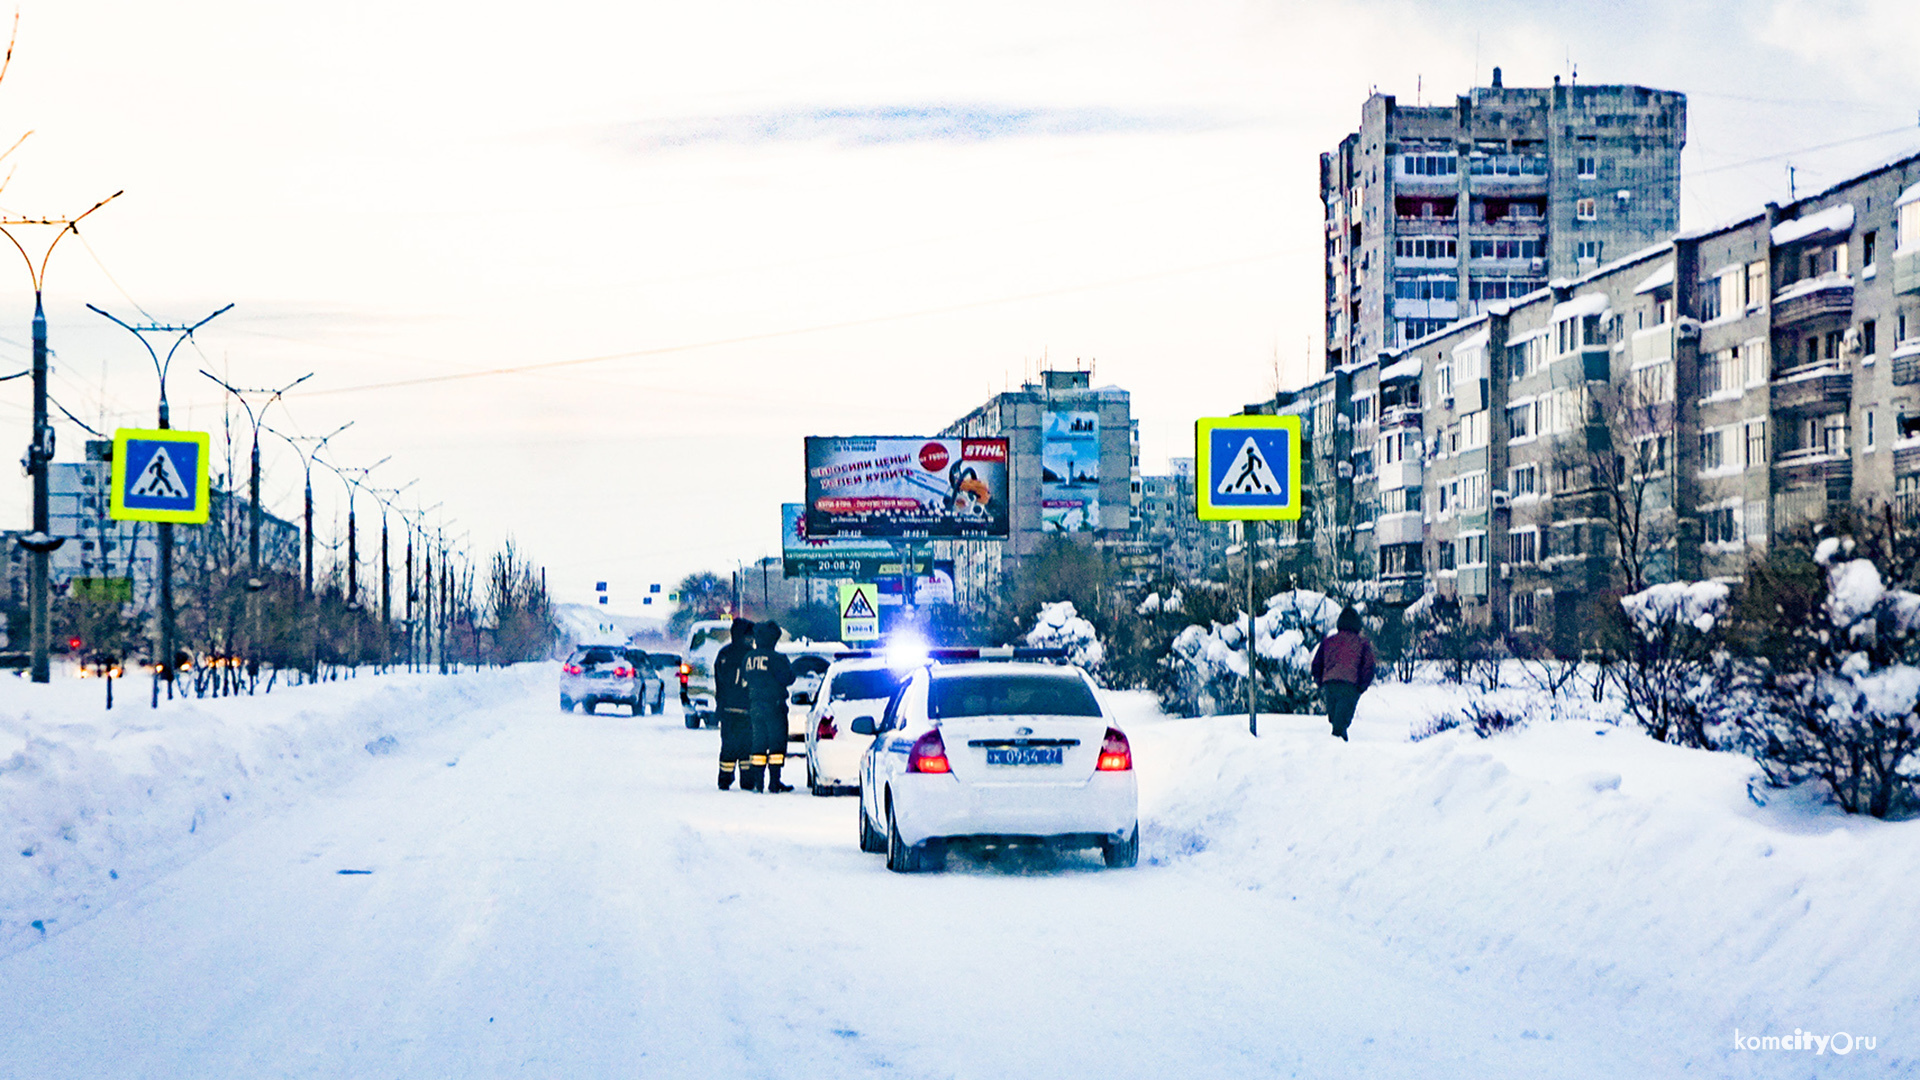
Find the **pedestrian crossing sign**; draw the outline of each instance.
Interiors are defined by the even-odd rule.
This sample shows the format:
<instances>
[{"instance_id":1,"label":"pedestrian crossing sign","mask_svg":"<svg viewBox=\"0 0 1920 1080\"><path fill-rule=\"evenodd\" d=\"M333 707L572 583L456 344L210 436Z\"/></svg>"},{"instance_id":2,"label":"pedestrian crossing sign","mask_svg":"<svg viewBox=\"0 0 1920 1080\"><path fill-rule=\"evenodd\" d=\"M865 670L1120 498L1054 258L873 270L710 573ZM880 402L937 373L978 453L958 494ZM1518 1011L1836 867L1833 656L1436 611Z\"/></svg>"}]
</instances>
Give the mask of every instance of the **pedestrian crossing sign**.
<instances>
[{"instance_id":1,"label":"pedestrian crossing sign","mask_svg":"<svg viewBox=\"0 0 1920 1080\"><path fill-rule=\"evenodd\" d=\"M880 637L878 612L874 602L877 591L875 585L868 583L844 583L839 586L840 638L843 642L874 640Z\"/></svg>"},{"instance_id":2,"label":"pedestrian crossing sign","mask_svg":"<svg viewBox=\"0 0 1920 1080\"><path fill-rule=\"evenodd\" d=\"M1196 509L1199 520L1298 520L1302 511L1301 481L1302 418L1298 416L1244 415L1198 419L1196 426Z\"/></svg>"},{"instance_id":3,"label":"pedestrian crossing sign","mask_svg":"<svg viewBox=\"0 0 1920 1080\"><path fill-rule=\"evenodd\" d=\"M115 432L111 480L110 517L115 520L163 522L181 524L204 524L209 518L209 476L210 437L208 433L171 430L120 429Z\"/></svg>"}]
</instances>

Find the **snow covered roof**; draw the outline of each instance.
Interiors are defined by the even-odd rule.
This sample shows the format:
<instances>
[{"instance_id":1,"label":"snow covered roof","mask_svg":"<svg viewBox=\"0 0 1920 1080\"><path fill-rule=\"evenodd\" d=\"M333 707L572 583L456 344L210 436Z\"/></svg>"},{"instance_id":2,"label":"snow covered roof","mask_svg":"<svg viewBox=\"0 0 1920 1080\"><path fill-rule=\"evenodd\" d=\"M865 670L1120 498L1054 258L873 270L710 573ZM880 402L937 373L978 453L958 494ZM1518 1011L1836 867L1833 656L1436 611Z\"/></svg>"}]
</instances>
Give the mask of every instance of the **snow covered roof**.
<instances>
[{"instance_id":1,"label":"snow covered roof","mask_svg":"<svg viewBox=\"0 0 1920 1080\"><path fill-rule=\"evenodd\" d=\"M1380 372L1380 381L1385 382L1396 379L1411 378L1418 378L1422 371L1422 362L1417 356L1406 358L1388 366Z\"/></svg>"},{"instance_id":2,"label":"snow covered roof","mask_svg":"<svg viewBox=\"0 0 1920 1080\"><path fill-rule=\"evenodd\" d=\"M1516 336L1510 336L1507 341L1509 347L1520 345L1535 339L1548 336L1551 331L1547 328L1542 328Z\"/></svg>"},{"instance_id":3,"label":"snow covered roof","mask_svg":"<svg viewBox=\"0 0 1920 1080\"><path fill-rule=\"evenodd\" d=\"M1920 183L1915 183L1904 190L1895 203L1896 207L1903 206L1913 202L1920 201Z\"/></svg>"},{"instance_id":4,"label":"snow covered roof","mask_svg":"<svg viewBox=\"0 0 1920 1080\"><path fill-rule=\"evenodd\" d=\"M1605 293L1594 292L1585 294L1554 306L1551 319L1556 322L1566 319L1592 315L1598 315L1608 310L1609 299ZM1668 264L1669 272L1672 264Z\"/></svg>"},{"instance_id":5,"label":"snow covered roof","mask_svg":"<svg viewBox=\"0 0 1920 1080\"><path fill-rule=\"evenodd\" d=\"M1637 295L1673 285L1675 278L1674 264L1670 260L1639 283L1632 292Z\"/></svg>"},{"instance_id":6,"label":"snow covered roof","mask_svg":"<svg viewBox=\"0 0 1920 1080\"><path fill-rule=\"evenodd\" d=\"M1489 343L1490 336L1488 331L1484 330L1468 338L1458 345L1453 350L1456 355L1462 352L1477 348L1483 348Z\"/></svg>"},{"instance_id":7,"label":"snow covered roof","mask_svg":"<svg viewBox=\"0 0 1920 1080\"><path fill-rule=\"evenodd\" d=\"M1853 226L1856 215L1852 204L1842 204L1813 214L1777 225L1771 230L1771 242L1775 245L1782 245L1829 233L1850 231Z\"/></svg>"}]
</instances>

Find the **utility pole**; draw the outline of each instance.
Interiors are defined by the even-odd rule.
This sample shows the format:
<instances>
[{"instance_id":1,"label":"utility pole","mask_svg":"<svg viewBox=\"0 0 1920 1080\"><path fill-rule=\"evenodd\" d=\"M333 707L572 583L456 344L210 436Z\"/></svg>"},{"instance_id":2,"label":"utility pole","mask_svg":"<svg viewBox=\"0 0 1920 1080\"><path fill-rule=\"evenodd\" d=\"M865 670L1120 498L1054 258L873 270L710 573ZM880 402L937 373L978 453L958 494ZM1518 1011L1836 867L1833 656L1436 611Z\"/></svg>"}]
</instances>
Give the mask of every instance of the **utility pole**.
<instances>
[{"instance_id":1,"label":"utility pole","mask_svg":"<svg viewBox=\"0 0 1920 1080\"><path fill-rule=\"evenodd\" d=\"M302 596L311 599L314 564L314 552L312 466L316 457L330 439L353 426L352 420L324 436L290 436L269 427L264 429L288 442L302 462L304 479ZM302 442L312 442L312 449L303 449Z\"/></svg>"},{"instance_id":2,"label":"utility pole","mask_svg":"<svg viewBox=\"0 0 1920 1080\"><path fill-rule=\"evenodd\" d=\"M174 354L198 329L235 306L231 302L191 325L169 325L156 323L130 324L90 303L87 308L132 332L147 351L155 366L159 389L157 427L163 430L170 429L170 411L166 388L167 377ZM160 640L156 671L166 682L168 699L173 697L177 654L173 592L173 523L163 522L157 524L160 566ZM146 337L147 333L171 333L178 335L163 361ZM156 684L153 704L157 707L158 688Z\"/></svg>"},{"instance_id":3,"label":"utility pole","mask_svg":"<svg viewBox=\"0 0 1920 1080\"><path fill-rule=\"evenodd\" d=\"M249 548L248 577L243 586L249 597L247 667L250 689L259 672L258 642L261 635L261 612L257 594L265 588L260 565L260 543L261 511L260 501L261 467L260 432L267 410L290 390L312 376L310 372L277 389L245 389L236 387L202 368L201 374L220 386L240 402L247 415L251 428L249 496ZM249 394L266 396L257 413L248 399Z\"/></svg>"},{"instance_id":4,"label":"utility pole","mask_svg":"<svg viewBox=\"0 0 1920 1080\"><path fill-rule=\"evenodd\" d=\"M58 243L69 233L77 234L79 222L122 193L117 191L73 218L43 218L12 217L0 219L0 231L15 247L26 263L34 293L35 305L31 328L32 352L33 419L32 438L23 463L33 482L33 530L18 542L31 553L30 600L31 681L38 683L50 682L49 557L65 540L49 534L48 469L54 455L55 436L47 415L48 343L43 297L47 265ZM57 230L36 263L13 231L26 226L52 226Z\"/></svg>"}]
</instances>

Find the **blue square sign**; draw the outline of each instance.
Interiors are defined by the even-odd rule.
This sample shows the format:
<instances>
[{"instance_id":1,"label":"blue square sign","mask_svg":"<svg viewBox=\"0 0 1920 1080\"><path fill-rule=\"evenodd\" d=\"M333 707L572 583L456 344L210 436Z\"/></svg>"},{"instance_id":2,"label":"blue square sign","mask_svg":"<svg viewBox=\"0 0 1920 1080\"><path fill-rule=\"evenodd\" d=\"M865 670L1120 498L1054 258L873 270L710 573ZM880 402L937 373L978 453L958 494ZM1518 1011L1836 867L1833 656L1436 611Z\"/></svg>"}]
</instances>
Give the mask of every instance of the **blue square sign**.
<instances>
[{"instance_id":1,"label":"blue square sign","mask_svg":"<svg viewBox=\"0 0 1920 1080\"><path fill-rule=\"evenodd\" d=\"M1296 520L1301 514L1301 421L1300 417L1256 415L1200 419L1196 427L1196 512L1201 520Z\"/></svg>"},{"instance_id":2,"label":"blue square sign","mask_svg":"<svg viewBox=\"0 0 1920 1080\"><path fill-rule=\"evenodd\" d=\"M207 472L210 438L206 432L121 429L115 433L110 516L114 519L193 524L205 523L209 515L209 482Z\"/></svg>"}]
</instances>

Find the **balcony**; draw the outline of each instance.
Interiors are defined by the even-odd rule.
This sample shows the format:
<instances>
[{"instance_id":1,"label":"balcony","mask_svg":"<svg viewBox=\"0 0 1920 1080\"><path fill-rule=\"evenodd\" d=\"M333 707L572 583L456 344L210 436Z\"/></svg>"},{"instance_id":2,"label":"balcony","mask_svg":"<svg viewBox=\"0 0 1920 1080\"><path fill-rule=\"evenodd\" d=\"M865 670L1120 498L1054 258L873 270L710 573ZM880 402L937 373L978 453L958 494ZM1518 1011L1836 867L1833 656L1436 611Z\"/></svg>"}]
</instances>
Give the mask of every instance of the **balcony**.
<instances>
[{"instance_id":1,"label":"balcony","mask_svg":"<svg viewBox=\"0 0 1920 1080\"><path fill-rule=\"evenodd\" d=\"M1375 520L1375 541L1377 545L1421 543L1424 538L1423 513L1418 510L1382 515Z\"/></svg>"},{"instance_id":2,"label":"balcony","mask_svg":"<svg viewBox=\"0 0 1920 1080\"><path fill-rule=\"evenodd\" d=\"M1421 410L1416 406L1390 406L1382 409L1378 427L1383 431L1405 427L1413 427L1417 428L1421 426Z\"/></svg>"},{"instance_id":3,"label":"balcony","mask_svg":"<svg viewBox=\"0 0 1920 1080\"><path fill-rule=\"evenodd\" d=\"M1795 283L1780 291L1773 300L1774 326L1782 327L1824 316L1850 317L1853 305L1853 282L1843 274L1829 274Z\"/></svg>"},{"instance_id":4,"label":"balcony","mask_svg":"<svg viewBox=\"0 0 1920 1080\"><path fill-rule=\"evenodd\" d=\"M1508 238L1512 237L1533 238L1544 237L1549 223L1545 217L1530 217L1508 216L1495 221L1473 220L1469 223L1469 238L1494 237Z\"/></svg>"},{"instance_id":5,"label":"balcony","mask_svg":"<svg viewBox=\"0 0 1920 1080\"><path fill-rule=\"evenodd\" d=\"M1893 447L1894 472L1897 477L1920 473L1920 438L1911 438L1896 442Z\"/></svg>"},{"instance_id":6,"label":"balcony","mask_svg":"<svg viewBox=\"0 0 1920 1080\"><path fill-rule=\"evenodd\" d=\"M1821 366L1786 373L1771 384L1771 407L1774 411L1816 414L1844 411L1850 405L1853 379L1852 372L1833 366Z\"/></svg>"},{"instance_id":7,"label":"balcony","mask_svg":"<svg viewBox=\"0 0 1920 1080\"><path fill-rule=\"evenodd\" d=\"M1423 575L1416 575L1384 577L1380 580L1381 601L1386 604L1397 606L1409 605L1425 594L1425 584Z\"/></svg>"},{"instance_id":8,"label":"balcony","mask_svg":"<svg viewBox=\"0 0 1920 1080\"><path fill-rule=\"evenodd\" d=\"M1898 295L1903 295L1920 293L1920 249L1903 253L1896 252L1893 257L1893 290Z\"/></svg>"},{"instance_id":9,"label":"balcony","mask_svg":"<svg viewBox=\"0 0 1920 1080\"><path fill-rule=\"evenodd\" d=\"M1790 451L1773 464L1774 481L1780 488L1797 489L1824 487L1828 500L1843 502L1851 498L1852 461L1845 453L1829 453L1823 448Z\"/></svg>"}]
</instances>

